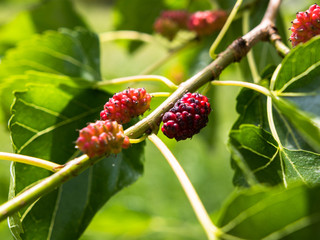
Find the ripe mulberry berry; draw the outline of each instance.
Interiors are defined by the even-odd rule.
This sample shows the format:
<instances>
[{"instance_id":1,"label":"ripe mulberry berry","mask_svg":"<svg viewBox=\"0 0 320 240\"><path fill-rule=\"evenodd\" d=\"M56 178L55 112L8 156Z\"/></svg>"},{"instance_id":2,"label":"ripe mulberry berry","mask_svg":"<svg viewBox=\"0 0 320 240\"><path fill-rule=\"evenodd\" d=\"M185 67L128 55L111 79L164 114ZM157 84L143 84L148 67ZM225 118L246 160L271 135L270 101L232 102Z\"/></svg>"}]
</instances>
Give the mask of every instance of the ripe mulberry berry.
<instances>
[{"instance_id":1,"label":"ripe mulberry berry","mask_svg":"<svg viewBox=\"0 0 320 240\"><path fill-rule=\"evenodd\" d=\"M123 124L127 123L133 118L143 114L146 110L150 109L151 95L147 93L144 88L133 89L135 88L130 88L118 93L117 93L111 98L109 100L105 105L103 111L101 111L100 116L101 120L106 120L108 119L117 121L119 123Z\"/></svg>"},{"instance_id":2,"label":"ripe mulberry berry","mask_svg":"<svg viewBox=\"0 0 320 240\"><path fill-rule=\"evenodd\" d=\"M124 135L122 125L117 123L116 121L107 120L105 121L96 121L95 123L91 123L86 127L81 130L78 138L76 142L76 146L84 153L88 155L91 158L97 156L107 155L113 153L117 153L121 152L122 148L128 148L130 144L128 137Z\"/></svg>"},{"instance_id":3,"label":"ripe mulberry berry","mask_svg":"<svg viewBox=\"0 0 320 240\"><path fill-rule=\"evenodd\" d=\"M178 100L175 104L169 111L165 113L162 119L163 123L164 123L161 129L164 134L169 138L174 138L178 141L190 138L195 134L199 132L203 127L205 127L208 121L208 116L211 110L211 108L207 97L202 95L198 93L186 93L182 98Z\"/></svg>"},{"instance_id":4,"label":"ripe mulberry berry","mask_svg":"<svg viewBox=\"0 0 320 240\"><path fill-rule=\"evenodd\" d=\"M182 10L169 10L167 11L163 11L159 17L156 20L154 24L154 30L158 33L170 40L170 41L173 40L179 30L183 29L187 29L187 25L189 16L189 12Z\"/></svg>"},{"instance_id":5,"label":"ripe mulberry berry","mask_svg":"<svg viewBox=\"0 0 320 240\"><path fill-rule=\"evenodd\" d=\"M291 29L292 33L290 37L291 42L293 47L300 43L303 43L307 41L313 37L320 34L320 8L317 4L313 4L307 11L303 12L300 12L296 14L296 19L293 20Z\"/></svg>"},{"instance_id":6,"label":"ripe mulberry berry","mask_svg":"<svg viewBox=\"0 0 320 240\"><path fill-rule=\"evenodd\" d=\"M221 10L218 10L214 11L198 11L191 15L188 24L188 28L192 31L196 32L198 36L201 36L210 35L214 32L221 29L227 19L228 15L226 11Z\"/></svg>"}]
</instances>

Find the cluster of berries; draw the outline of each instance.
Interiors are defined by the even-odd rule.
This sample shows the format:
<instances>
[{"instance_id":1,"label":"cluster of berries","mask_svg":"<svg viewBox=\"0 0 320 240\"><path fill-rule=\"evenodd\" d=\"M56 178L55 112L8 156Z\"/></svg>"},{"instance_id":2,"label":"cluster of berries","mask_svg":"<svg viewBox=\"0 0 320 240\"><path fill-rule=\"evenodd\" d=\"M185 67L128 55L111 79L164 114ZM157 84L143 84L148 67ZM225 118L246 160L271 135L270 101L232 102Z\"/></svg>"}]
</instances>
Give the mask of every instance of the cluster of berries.
<instances>
[{"instance_id":1,"label":"cluster of berries","mask_svg":"<svg viewBox=\"0 0 320 240\"><path fill-rule=\"evenodd\" d=\"M119 153L124 148L128 148L130 144L129 139L124 133L122 124L128 123L131 119L140 115L150 108L151 95L147 93L145 89L141 88L137 89L130 88L118 93L117 93L105 104L104 109L100 114L101 120L96 121L95 123L91 123L80 131L79 136L76 142L76 145L79 149L90 157L100 156L113 153Z\"/></svg>"},{"instance_id":2,"label":"cluster of berries","mask_svg":"<svg viewBox=\"0 0 320 240\"><path fill-rule=\"evenodd\" d=\"M154 24L154 30L171 41L175 37L179 30L189 30L194 32L200 37L207 35L210 35L216 31L221 29L226 21L228 16L227 12L222 10L210 11L200 11L193 13L189 13L188 11L180 10L170 10L166 11L163 11L159 17L156 20Z\"/></svg>"},{"instance_id":3,"label":"cluster of berries","mask_svg":"<svg viewBox=\"0 0 320 240\"><path fill-rule=\"evenodd\" d=\"M129 138L125 135L121 124L127 123L133 118L141 115L150 108L151 95L147 93L145 89L141 88L137 89L130 88L121 92L117 93L104 105L104 109L100 114L101 120L91 123L80 131L76 144L79 149L90 157L100 156L113 153L119 153L124 148L128 148L130 144ZM208 121L208 116L211 110L208 98L198 93L186 93L162 118L163 123L162 130L165 135L170 138L174 138L178 141L191 137L205 127Z\"/></svg>"},{"instance_id":4,"label":"cluster of berries","mask_svg":"<svg viewBox=\"0 0 320 240\"><path fill-rule=\"evenodd\" d=\"M290 29L292 32L290 39L291 42L293 47L300 43L303 43L307 41L313 37L320 34L320 7L316 4L312 5L310 8L304 12L299 12L296 14L296 18L292 22L292 26Z\"/></svg>"}]
</instances>

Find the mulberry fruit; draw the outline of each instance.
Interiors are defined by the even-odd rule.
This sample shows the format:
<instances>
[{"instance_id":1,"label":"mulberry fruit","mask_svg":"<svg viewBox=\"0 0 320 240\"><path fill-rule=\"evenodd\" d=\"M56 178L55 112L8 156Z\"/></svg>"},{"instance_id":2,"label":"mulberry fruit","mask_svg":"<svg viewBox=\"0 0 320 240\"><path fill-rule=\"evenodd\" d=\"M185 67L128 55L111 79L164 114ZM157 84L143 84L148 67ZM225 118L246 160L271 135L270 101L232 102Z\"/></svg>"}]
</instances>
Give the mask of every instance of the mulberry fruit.
<instances>
[{"instance_id":1,"label":"mulberry fruit","mask_svg":"<svg viewBox=\"0 0 320 240\"><path fill-rule=\"evenodd\" d=\"M133 89L135 88L130 88L118 93L117 93L111 98L109 100L105 105L103 111L101 111L100 116L101 120L106 120L108 119L116 121L119 123L123 124L127 123L133 118L143 114L146 110L150 109L151 95L147 93L144 88Z\"/></svg>"},{"instance_id":2,"label":"mulberry fruit","mask_svg":"<svg viewBox=\"0 0 320 240\"><path fill-rule=\"evenodd\" d=\"M169 10L167 11L163 11L159 17L156 20L154 24L154 30L158 33L165 37L169 40L173 40L179 30L183 29L187 29L187 25L189 16L189 12L182 10Z\"/></svg>"},{"instance_id":3,"label":"mulberry fruit","mask_svg":"<svg viewBox=\"0 0 320 240\"><path fill-rule=\"evenodd\" d=\"M203 127L205 127L208 121L208 116L211 110L210 104L207 97L202 95L198 93L186 93L182 98L178 100L175 104L169 111L165 113L162 119L163 125L161 129L164 134L169 138L174 138L178 141L190 138L195 134L199 132Z\"/></svg>"},{"instance_id":4,"label":"mulberry fruit","mask_svg":"<svg viewBox=\"0 0 320 240\"><path fill-rule=\"evenodd\" d=\"M97 156L107 155L113 153L117 153L121 152L122 148L128 148L130 144L128 137L124 135L123 129L121 124L119 124L115 121L108 120L106 121L96 121L95 123L91 123L86 127L80 130L79 136L76 142L76 146L84 153L88 155L91 158Z\"/></svg>"},{"instance_id":5,"label":"mulberry fruit","mask_svg":"<svg viewBox=\"0 0 320 240\"><path fill-rule=\"evenodd\" d=\"M226 11L221 10L218 10L214 11L198 11L191 15L189 20L188 25L189 30L196 32L197 35L200 36L210 35L214 32L221 29L227 19L228 15Z\"/></svg>"},{"instance_id":6,"label":"mulberry fruit","mask_svg":"<svg viewBox=\"0 0 320 240\"><path fill-rule=\"evenodd\" d=\"M313 37L320 34L320 8L317 4L313 4L307 11L303 12L300 12L296 14L296 18L292 22L292 26L290 29L292 32L290 39L294 48L298 43L303 43L309 40Z\"/></svg>"}]
</instances>

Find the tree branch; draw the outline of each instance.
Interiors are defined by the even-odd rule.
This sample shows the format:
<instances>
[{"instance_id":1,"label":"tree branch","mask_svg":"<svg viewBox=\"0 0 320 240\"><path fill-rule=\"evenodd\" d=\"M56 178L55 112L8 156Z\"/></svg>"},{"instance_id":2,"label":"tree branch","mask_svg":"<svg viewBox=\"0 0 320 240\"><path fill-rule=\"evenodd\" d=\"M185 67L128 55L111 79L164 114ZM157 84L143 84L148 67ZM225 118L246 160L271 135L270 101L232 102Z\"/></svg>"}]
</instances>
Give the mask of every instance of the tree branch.
<instances>
[{"instance_id":1,"label":"tree branch","mask_svg":"<svg viewBox=\"0 0 320 240\"><path fill-rule=\"evenodd\" d=\"M125 130L125 134L132 138L137 138L145 133L149 134L158 131L158 127L161 121L162 115L171 108L177 100L181 98L186 91L193 92L208 82L217 78L223 70L232 63L240 61L257 42L262 41L268 41L270 36L271 30L275 28L275 20L277 12L281 2L281 0L270 0L267 10L260 24L245 35L237 39L210 64L196 75L181 84L177 90L169 97L156 109L153 112L133 126Z\"/></svg>"}]
</instances>

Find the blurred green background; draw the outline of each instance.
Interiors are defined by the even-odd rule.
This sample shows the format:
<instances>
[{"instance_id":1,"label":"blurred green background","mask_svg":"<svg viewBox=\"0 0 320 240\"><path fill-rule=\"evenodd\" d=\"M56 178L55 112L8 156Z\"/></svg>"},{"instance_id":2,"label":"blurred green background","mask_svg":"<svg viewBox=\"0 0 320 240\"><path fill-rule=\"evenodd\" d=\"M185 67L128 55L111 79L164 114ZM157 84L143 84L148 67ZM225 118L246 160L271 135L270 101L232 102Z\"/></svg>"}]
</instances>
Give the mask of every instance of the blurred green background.
<instances>
[{"instance_id":1,"label":"blurred green background","mask_svg":"<svg viewBox=\"0 0 320 240\"><path fill-rule=\"evenodd\" d=\"M123 190L111 199L97 214L88 228L80 239L84 240L117 239L204 239L205 236L178 181L166 161L154 146L147 141L145 156L145 164L144 175L133 185ZM220 207L234 189L232 185L232 173L227 146L228 132L237 116L235 109L235 100L239 89L234 87L219 87L208 92L213 111L210 117L209 126L198 135L189 140L178 142L164 138L160 131L159 135L171 149L189 176L205 206L209 213L214 214ZM108 42L101 44L101 54L102 60L101 67L103 76L108 79L115 77L135 75L141 72L166 54L166 50L156 45L150 44L143 45L134 52L126 51L121 42ZM93 30L98 33L114 30L113 23L116 16L113 11L113 5L117 1L112 1L74 0L73 3L76 10ZM177 55L155 73L176 78L176 81L189 77L193 72L185 69L184 61L194 54L191 49ZM0 28L2 28L23 10L32 8L37 0L18 1L0 0ZM0 161L0 203L4 203L7 199L9 180L9 162ZM301 9L305 9L312 1L288 1L283 1L282 11L289 23L294 17L294 13ZM5 125L0 125L0 151L12 152L9 134ZM234 64L223 72L220 79L238 80L242 78L238 64ZM150 91L162 91L166 89L157 84L148 84L138 83L129 86L145 87ZM12 239L5 221L0 223L0 239ZM208 61L207 51L203 51L203 57L198 57L194 72ZM154 108L163 99L157 99L151 108Z\"/></svg>"}]
</instances>

